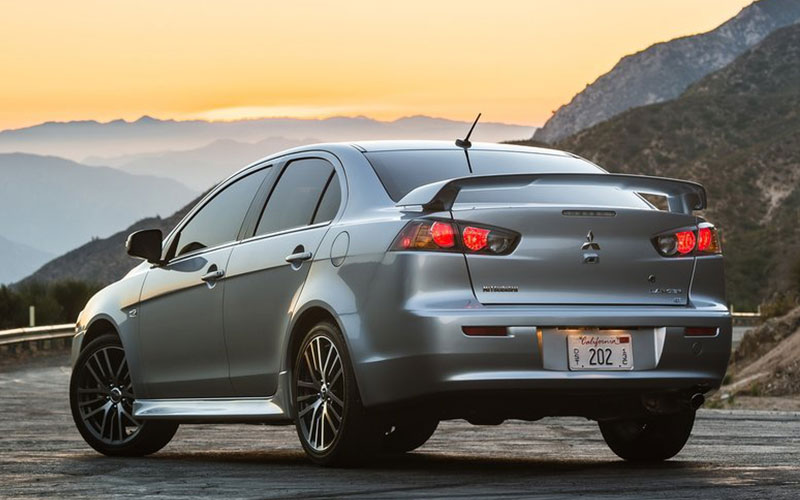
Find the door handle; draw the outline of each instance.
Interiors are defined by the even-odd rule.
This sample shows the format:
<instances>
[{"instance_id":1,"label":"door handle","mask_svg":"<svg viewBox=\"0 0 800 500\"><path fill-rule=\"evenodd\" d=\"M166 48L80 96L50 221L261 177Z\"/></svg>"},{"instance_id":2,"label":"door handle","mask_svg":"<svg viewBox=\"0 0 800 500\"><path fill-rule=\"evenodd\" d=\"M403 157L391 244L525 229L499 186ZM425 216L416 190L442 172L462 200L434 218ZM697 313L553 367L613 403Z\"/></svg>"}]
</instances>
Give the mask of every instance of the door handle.
<instances>
[{"instance_id":1,"label":"door handle","mask_svg":"<svg viewBox=\"0 0 800 500\"><path fill-rule=\"evenodd\" d=\"M224 270L214 269L216 270L211 270L201 277L201 280L205 282L214 282L222 278L225 274Z\"/></svg>"},{"instance_id":2,"label":"door handle","mask_svg":"<svg viewBox=\"0 0 800 500\"><path fill-rule=\"evenodd\" d=\"M295 253L289 255L285 257L286 262L293 263L297 263L309 260L312 258L312 253L307 251L303 252Z\"/></svg>"}]
</instances>

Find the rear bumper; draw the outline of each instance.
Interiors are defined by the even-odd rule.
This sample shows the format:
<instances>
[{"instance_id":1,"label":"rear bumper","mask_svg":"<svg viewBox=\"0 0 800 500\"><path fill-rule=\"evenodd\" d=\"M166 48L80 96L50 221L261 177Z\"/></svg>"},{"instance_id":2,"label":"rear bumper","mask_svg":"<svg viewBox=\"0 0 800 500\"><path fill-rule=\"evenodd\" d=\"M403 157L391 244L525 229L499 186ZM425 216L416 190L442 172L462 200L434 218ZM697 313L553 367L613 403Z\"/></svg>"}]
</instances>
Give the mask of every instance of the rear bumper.
<instances>
[{"instance_id":1,"label":"rear bumper","mask_svg":"<svg viewBox=\"0 0 800 500\"><path fill-rule=\"evenodd\" d=\"M449 404L455 398L466 415L489 405L507 407L508 419L514 415L514 408L528 406L533 414L561 414L596 415L598 405L614 405L619 398L630 402L651 395L670 394L685 398L695 393L710 393L718 388L725 374L731 347L731 321L729 312L722 306L705 308L679 307L606 306L478 306L472 304L468 308L408 310L370 322L357 339L350 339L350 346L362 400L367 407L415 406L423 402ZM567 366L566 332L559 327L639 328L633 331L634 371L570 371ZM508 326L510 335L503 337L469 337L462 332L462 326ZM714 327L718 329L715 337L685 337L684 326Z\"/></svg>"}]
</instances>

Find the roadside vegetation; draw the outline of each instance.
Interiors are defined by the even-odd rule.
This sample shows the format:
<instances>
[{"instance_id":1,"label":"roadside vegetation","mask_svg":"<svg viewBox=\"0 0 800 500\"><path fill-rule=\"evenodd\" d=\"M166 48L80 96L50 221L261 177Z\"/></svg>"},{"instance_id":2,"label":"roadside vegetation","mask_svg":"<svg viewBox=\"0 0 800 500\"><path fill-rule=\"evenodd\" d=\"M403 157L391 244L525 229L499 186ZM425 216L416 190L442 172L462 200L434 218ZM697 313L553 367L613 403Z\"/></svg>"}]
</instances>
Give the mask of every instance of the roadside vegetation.
<instances>
[{"instance_id":1,"label":"roadside vegetation","mask_svg":"<svg viewBox=\"0 0 800 500\"><path fill-rule=\"evenodd\" d=\"M36 282L30 283L25 283L13 288L5 286L0 286L0 330L12 328L24 327L29 325L29 306L35 306L35 319L37 325L47 325L69 323L75 322L79 313L91 296L100 289L99 285L92 283L72 279L53 282L46 284Z\"/></svg>"}]
</instances>

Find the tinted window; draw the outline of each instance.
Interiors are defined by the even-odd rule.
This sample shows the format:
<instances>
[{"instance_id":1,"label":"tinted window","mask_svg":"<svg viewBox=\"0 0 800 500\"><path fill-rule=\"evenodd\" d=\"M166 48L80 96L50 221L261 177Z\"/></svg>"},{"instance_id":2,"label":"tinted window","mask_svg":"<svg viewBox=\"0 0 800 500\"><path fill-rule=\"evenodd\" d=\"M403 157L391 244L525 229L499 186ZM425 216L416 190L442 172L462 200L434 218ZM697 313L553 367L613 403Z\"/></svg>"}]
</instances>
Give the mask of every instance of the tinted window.
<instances>
[{"instance_id":1,"label":"tinted window","mask_svg":"<svg viewBox=\"0 0 800 500\"><path fill-rule=\"evenodd\" d=\"M331 221L335 216L339 208L341 197L340 187L337 174L334 172L329 181L312 221L313 224Z\"/></svg>"},{"instance_id":2,"label":"tinted window","mask_svg":"<svg viewBox=\"0 0 800 500\"><path fill-rule=\"evenodd\" d=\"M193 217L183 228L174 247L178 256L204 248L210 248L236 239L247 211L257 191L268 172L269 168L260 170L234 182L216 195L201 209Z\"/></svg>"},{"instance_id":3,"label":"tinted window","mask_svg":"<svg viewBox=\"0 0 800 500\"><path fill-rule=\"evenodd\" d=\"M413 189L422 185L450 178L470 175L464 151L445 150L407 151L390 151L365 153L391 198L396 202ZM499 151L485 151L475 150L468 153L474 174L513 173L581 173L599 173L598 168L588 162L568 156L560 156L548 154Z\"/></svg>"},{"instance_id":4,"label":"tinted window","mask_svg":"<svg viewBox=\"0 0 800 500\"><path fill-rule=\"evenodd\" d=\"M305 159L291 162L283 172L265 206L256 230L256 235L267 234L308 225L311 221L323 191L333 171L333 167L326 161L319 159Z\"/></svg>"}]
</instances>

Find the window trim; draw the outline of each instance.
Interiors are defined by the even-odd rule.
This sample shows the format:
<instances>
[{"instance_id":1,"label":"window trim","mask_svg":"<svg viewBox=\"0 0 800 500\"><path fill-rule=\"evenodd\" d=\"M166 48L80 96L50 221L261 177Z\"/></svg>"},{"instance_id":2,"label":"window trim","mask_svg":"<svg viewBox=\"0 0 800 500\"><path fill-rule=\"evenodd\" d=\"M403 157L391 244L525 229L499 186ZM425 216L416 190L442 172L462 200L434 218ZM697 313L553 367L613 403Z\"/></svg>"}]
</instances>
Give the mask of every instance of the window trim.
<instances>
[{"instance_id":1,"label":"window trim","mask_svg":"<svg viewBox=\"0 0 800 500\"><path fill-rule=\"evenodd\" d=\"M258 203L261 207L258 211L253 226L248 228L239 243L259 240L268 237L276 236L329 225L337 221L343 213L347 200L347 190L342 180L338 181L340 192L340 203L336 214L331 220L321 223L304 225L285 229L278 231L256 235L256 231L267 204L284 172L292 162L309 159L318 159L327 162L340 179L345 178L343 174L343 168L335 155L328 156L325 152L315 151L305 151L282 157L280 163L275 163L277 170L273 173L267 195ZM332 174L326 183L311 219L312 221L324 193L333 176Z\"/></svg>"},{"instance_id":2,"label":"window trim","mask_svg":"<svg viewBox=\"0 0 800 500\"><path fill-rule=\"evenodd\" d=\"M242 239L242 233L254 204L258 199L265 185L269 183L274 175L274 170L266 175L250 203L237 233L233 240L227 241L214 246L200 249L180 255L173 255L177 250L175 246L183 229L214 199L226 189L244 178L275 166L277 163L264 162L231 177L226 181L221 182L206 195L166 237L162 246L162 253L166 250L165 258L166 262L163 267L167 267L173 263L182 261L235 244Z\"/></svg>"}]
</instances>

